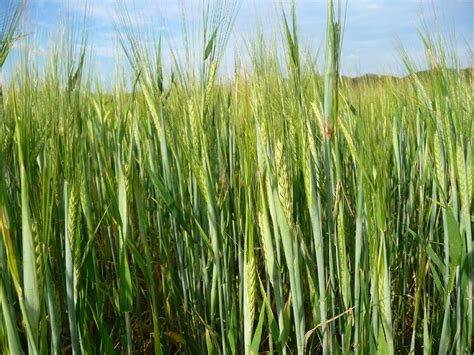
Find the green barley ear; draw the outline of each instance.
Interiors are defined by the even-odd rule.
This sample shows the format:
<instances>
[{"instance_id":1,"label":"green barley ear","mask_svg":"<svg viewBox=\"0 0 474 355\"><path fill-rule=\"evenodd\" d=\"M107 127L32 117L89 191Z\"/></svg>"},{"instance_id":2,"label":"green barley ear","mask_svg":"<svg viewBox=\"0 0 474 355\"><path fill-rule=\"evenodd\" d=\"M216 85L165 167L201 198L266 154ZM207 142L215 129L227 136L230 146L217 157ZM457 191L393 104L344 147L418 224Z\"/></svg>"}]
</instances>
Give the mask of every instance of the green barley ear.
<instances>
[{"instance_id":1,"label":"green barley ear","mask_svg":"<svg viewBox=\"0 0 474 355\"><path fill-rule=\"evenodd\" d=\"M193 150L193 154L196 162L198 161L200 153L200 138L201 134L200 127L196 113L193 100L189 98L188 103L188 111L189 119L191 130L192 142Z\"/></svg>"},{"instance_id":2,"label":"green barley ear","mask_svg":"<svg viewBox=\"0 0 474 355\"><path fill-rule=\"evenodd\" d=\"M263 151L262 153L266 155L267 154L266 151L269 139L268 138L267 126L265 120L260 120L259 123L259 132L261 140L262 149Z\"/></svg>"},{"instance_id":3,"label":"green barley ear","mask_svg":"<svg viewBox=\"0 0 474 355\"><path fill-rule=\"evenodd\" d=\"M212 103L214 92L213 87L214 89L214 84L217 68L217 63L215 60L211 62L208 82L205 91L205 110L209 110Z\"/></svg>"},{"instance_id":4,"label":"green barley ear","mask_svg":"<svg viewBox=\"0 0 474 355\"><path fill-rule=\"evenodd\" d=\"M291 116L287 116L288 126L289 140L288 142L290 146L290 156L293 162L295 162L298 160L300 152L300 146L301 145L297 144L300 138L299 136L298 138L298 133L300 130L300 128L296 126L297 124L301 125L301 121L295 121L295 119Z\"/></svg>"},{"instance_id":5,"label":"green barley ear","mask_svg":"<svg viewBox=\"0 0 474 355\"><path fill-rule=\"evenodd\" d=\"M252 236L252 242L249 241L249 245L247 258L246 269L246 278L248 291L247 296L247 301L249 305L249 315L251 324L253 324L255 317L256 288L256 260L254 251L253 238Z\"/></svg>"},{"instance_id":6,"label":"green barley ear","mask_svg":"<svg viewBox=\"0 0 474 355\"><path fill-rule=\"evenodd\" d=\"M74 283L74 302L76 303L78 299L78 292L77 283L80 278L80 261L82 256L80 249L79 220L80 212L79 208L80 200L80 195L78 190L77 183L72 183L68 199L67 225L68 231L68 237L71 249L73 260L74 280L73 285Z\"/></svg>"},{"instance_id":7,"label":"green barley ear","mask_svg":"<svg viewBox=\"0 0 474 355\"><path fill-rule=\"evenodd\" d=\"M445 162L443 145L439 134L437 130L434 137L434 154L436 173L436 178L440 186L441 186L442 192L446 183Z\"/></svg>"},{"instance_id":8,"label":"green barley ear","mask_svg":"<svg viewBox=\"0 0 474 355\"><path fill-rule=\"evenodd\" d=\"M349 150L354 160L358 159L357 158L355 146L351 135L350 134L343 122L341 118L339 121L338 119L338 126L340 129L346 141L349 148Z\"/></svg>"},{"instance_id":9,"label":"green barley ear","mask_svg":"<svg viewBox=\"0 0 474 355\"><path fill-rule=\"evenodd\" d=\"M263 222L264 224L263 217L263 212L259 210L257 215L258 227L259 234L263 236L266 231ZM268 260L269 254L269 250L268 252L267 246L265 242L263 242L262 244L261 242L263 254L264 256L264 260Z\"/></svg>"},{"instance_id":10,"label":"green barley ear","mask_svg":"<svg viewBox=\"0 0 474 355\"><path fill-rule=\"evenodd\" d=\"M67 221L68 235L69 241L73 249L76 245L76 238L78 227L78 214L79 198L75 184L72 184L68 198L68 211L67 215L68 219Z\"/></svg>"},{"instance_id":11,"label":"green barley ear","mask_svg":"<svg viewBox=\"0 0 474 355\"><path fill-rule=\"evenodd\" d=\"M276 168L278 180L278 191L283 208L287 219L290 221L292 220L292 208L293 204L292 197L292 193L290 184L288 168L285 159L282 141L278 140L276 145L275 154Z\"/></svg>"},{"instance_id":12,"label":"green barley ear","mask_svg":"<svg viewBox=\"0 0 474 355\"><path fill-rule=\"evenodd\" d=\"M268 140L268 135L265 117L260 117L256 114L255 120L256 132L256 136L258 165L260 174L263 174L265 170L265 165L268 158L267 154Z\"/></svg>"},{"instance_id":13,"label":"green barley ear","mask_svg":"<svg viewBox=\"0 0 474 355\"><path fill-rule=\"evenodd\" d=\"M17 34L17 29L25 7L27 1L19 1L15 5L13 0L7 0L2 6L5 8L0 9L0 11L4 11L2 14L2 19L0 23L0 72L2 68L15 41L18 39ZM1 82L0 84L0 93L1 91Z\"/></svg>"},{"instance_id":14,"label":"green barley ear","mask_svg":"<svg viewBox=\"0 0 474 355\"><path fill-rule=\"evenodd\" d=\"M208 188L206 180L206 170L207 168L206 161L207 163L206 154L202 154L201 145L201 141L202 127L198 119L195 109L194 102L190 99L188 102L188 110L189 120L191 128L192 144L192 156L191 167L194 174L199 187L201 191L206 202L209 202L209 197Z\"/></svg>"},{"instance_id":15,"label":"green barley ear","mask_svg":"<svg viewBox=\"0 0 474 355\"><path fill-rule=\"evenodd\" d=\"M38 289L40 304L42 301L44 286L44 265L43 261L42 250L43 244L41 239L40 232L38 229L38 223L33 221L32 226L32 233L34 238L35 250L36 260Z\"/></svg>"},{"instance_id":16,"label":"green barley ear","mask_svg":"<svg viewBox=\"0 0 474 355\"><path fill-rule=\"evenodd\" d=\"M312 103L311 106L315 115L319 130L320 130L321 134L324 134L324 128L325 126L323 117L320 111L315 103Z\"/></svg>"},{"instance_id":17,"label":"green barley ear","mask_svg":"<svg viewBox=\"0 0 474 355\"><path fill-rule=\"evenodd\" d=\"M458 184L460 193L461 203L461 210L466 213L469 213L469 199L468 186L466 176L466 166L462 146L459 142L456 151L456 163L458 179L459 183Z\"/></svg>"},{"instance_id":18,"label":"green barley ear","mask_svg":"<svg viewBox=\"0 0 474 355\"><path fill-rule=\"evenodd\" d=\"M255 316L256 291L257 287L256 280L256 264L254 246L254 238L253 231L247 231L248 236L245 247L245 274L244 276L245 280L244 295L245 299L244 310L245 353L248 354L252 335Z\"/></svg>"},{"instance_id":19,"label":"green barley ear","mask_svg":"<svg viewBox=\"0 0 474 355\"><path fill-rule=\"evenodd\" d=\"M303 171L304 185L306 197L308 202L308 206L312 206L314 201L311 186L311 171L310 173L311 166L310 168L311 160L311 152L307 149L303 149L303 167L302 165Z\"/></svg>"},{"instance_id":20,"label":"green barley ear","mask_svg":"<svg viewBox=\"0 0 474 355\"><path fill-rule=\"evenodd\" d=\"M76 204L75 198L71 198L71 194L68 190L68 182L65 180L63 189L65 218L65 241L64 245L65 249L65 260L66 292L66 303L68 314L68 322L71 339L72 348L74 353L79 353L80 349L76 315L76 301L77 297L76 290L75 272L74 253L75 249L73 243L75 238L69 236L69 232L75 233L75 221L77 214L74 207L69 207L70 203ZM74 213L72 217L68 217L70 213Z\"/></svg>"}]
</instances>

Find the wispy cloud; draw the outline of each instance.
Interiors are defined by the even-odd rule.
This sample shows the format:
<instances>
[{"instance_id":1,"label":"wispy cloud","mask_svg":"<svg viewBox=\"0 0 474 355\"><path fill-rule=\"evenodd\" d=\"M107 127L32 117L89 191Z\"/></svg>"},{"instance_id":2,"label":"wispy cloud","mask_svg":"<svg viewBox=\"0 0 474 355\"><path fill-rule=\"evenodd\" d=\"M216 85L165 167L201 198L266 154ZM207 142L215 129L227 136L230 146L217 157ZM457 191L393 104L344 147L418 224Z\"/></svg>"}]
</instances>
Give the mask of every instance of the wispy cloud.
<instances>
[{"instance_id":1,"label":"wispy cloud","mask_svg":"<svg viewBox=\"0 0 474 355\"><path fill-rule=\"evenodd\" d=\"M342 62L343 71L353 74L369 72L401 71L396 44L401 43L415 56L422 51L417 29L424 22L433 27L436 18L442 31L446 34L453 34L456 39L455 48L463 51L464 43L473 44L473 24L474 2L469 0L350 0L347 3L347 14L345 26ZM200 6L203 0L30 0L32 31L45 32L55 31L57 27L56 23L68 13L79 20L86 14L91 45L97 58L98 66L102 64L103 70L110 70L110 63L119 56L120 48L115 28L116 23L120 25L120 16L127 13L129 17L129 25L143 33L163 33L168 43L178 52L183 52L184 38L182 31L182 22L184 17L188 29L193 33L200 28L201 13ZM245 53L245 40L255 38L257 23L266 37L281 39L279 29L281 22L280 2L287 10L291 0L241 0L240 11L236 20L234 32L229 47L229 59L231 63L235 53ZM326 0L297 0L297 12L300 37L306 45L313 49L313 54L322 45L324 37L326 10ZM38 35L39 39L47 40L48 36Z\"/></svg>"}]
</instances>

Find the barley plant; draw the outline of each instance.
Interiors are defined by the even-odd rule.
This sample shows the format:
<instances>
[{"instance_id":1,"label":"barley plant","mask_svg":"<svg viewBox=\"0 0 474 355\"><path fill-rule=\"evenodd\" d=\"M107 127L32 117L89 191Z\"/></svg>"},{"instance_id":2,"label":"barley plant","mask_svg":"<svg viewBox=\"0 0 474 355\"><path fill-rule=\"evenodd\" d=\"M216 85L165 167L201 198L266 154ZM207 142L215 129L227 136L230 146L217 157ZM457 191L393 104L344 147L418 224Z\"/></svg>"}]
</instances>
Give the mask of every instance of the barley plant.
<instances>
[{"instance_id":1,"label":"barley plant","mask_svg":"<svg viewBox=\"0 0 474 355\"><path fill-rule=\"evenodd\" d=\"M340 57L344 26L344 6L329 2L322 74L299 42L295 6L281 13L281 43L276 43L259 34L248 46L249 67L236 65L232 79L222 73L223 58L238 8L236 1L209 2L202 5L202 27L184 57L171 50L171 64L165 65L161 38L151 49L131 27L128 15L119 17L116 28L129 70L118 70L112 91L103 90L91 73L86 33L65 32L57 35L41 70L28 45L22 46L19 67L3 90L0 115L0 352L6 354L100 354L131 353L254 354L262 353L383 354L405 353L472 354L473 331L473 176L474 96L471 70L461 70L456 54L451 52L439 33L420 31L429 69L420 73L405 52L400 53L408 73L405 78L340 77ZM0 23L0 66L25 26L19 29L23 5L7 1Z\"/></svg>"}]
</instances>

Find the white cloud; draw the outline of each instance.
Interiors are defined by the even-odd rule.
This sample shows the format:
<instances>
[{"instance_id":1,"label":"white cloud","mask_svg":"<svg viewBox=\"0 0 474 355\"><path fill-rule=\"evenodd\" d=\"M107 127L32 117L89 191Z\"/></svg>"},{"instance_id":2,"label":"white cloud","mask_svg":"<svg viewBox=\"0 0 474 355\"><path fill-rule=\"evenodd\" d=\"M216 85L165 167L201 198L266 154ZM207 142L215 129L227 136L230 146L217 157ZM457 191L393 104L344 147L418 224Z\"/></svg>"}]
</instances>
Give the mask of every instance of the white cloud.
<instances>
[{"instance_id":1,"label":"white cloud","mask_svg":"<svg viewBox=\"0 0 474 355\"><path fill-rule=\"evenodd\" d=\"M358 70L365 72L382 71L396 67L398 55L394 44L397 39L404 43L408 51L414 53L421 48L416 30L419 25L422 12L428 21L432 22L432 3L438 10L444 23L455 22L460 40L472 44L472 20L466 20L466 16L473 12L473 0L348 0L347 9L347 18L343 48L343 67L359 61ZM98 58L114 60L120 52L120 47L114 27L125 8L130 17L130 25L139 32L163 33L166 46L170 45L179 53L184 53L184 39L181 29L183 14L187 17L185 23L194 37L190 39L192 45L202 46L197 37L202 14L199 7L203 0L30 0L30 4L37 9L48 7L60 9L55 12L50 9L51 17L32 18L32 24L43 31L54 31L56 22L69 10L79 22L87 8L89 16L89 26L90 42ZM247 54L245 44L257 35L256 24L260 22L262 31L267 38L281 40L280 27L281 23L280 0L242 0L239 14L236 20L234 34L229 44L228 61L232 66L235 53L245 56ZM312 48L314 54L323 41L325 33L326 0L296 0L300 39ZM283 0L283 5L287 10L291 0Z\"/></svg>"}]
</instances>

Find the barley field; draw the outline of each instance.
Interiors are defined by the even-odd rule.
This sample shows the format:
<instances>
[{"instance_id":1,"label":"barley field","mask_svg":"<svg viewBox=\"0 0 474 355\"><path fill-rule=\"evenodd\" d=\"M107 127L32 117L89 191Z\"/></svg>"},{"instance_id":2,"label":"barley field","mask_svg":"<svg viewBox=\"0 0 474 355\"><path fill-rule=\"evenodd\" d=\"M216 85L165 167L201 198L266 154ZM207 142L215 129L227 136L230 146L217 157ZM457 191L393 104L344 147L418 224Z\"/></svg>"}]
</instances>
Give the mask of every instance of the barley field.
<instances>
[{"instance_id":1,"label":"barley field","mask_svg":"<svg viewBox=\"0 0 474 355\"><path fill-rule=\"evenodd\" d=\"M249 68L236 66L231 80L221 73L223 57L237 8L233 0L209 6L204 13L200 62L189 65L176 59L169 69L164 68L161 41L150 51L127 26L128 16L121 17L117 29L130 70L117 73L112 91L103 90L88 71L87 35L78 34L84 46L74 47L71 33L60 37L48 55L42 72L31 51L23 49L18 71L2 89L0 117L0 354L132 354L139 353L240 354L399 354L473 354L473 177L474 95L471 69L462 69L457 58L439 34L420 31L429 68L421 73L407 54L399 53L408 74L404 77L344 77L340 75L343 22L337 6L329 0L322 73L305 53L299 40L295 10L281 12L282 49L260 37L248 45ZM0 65L4 63L14 43L23 41L22 6L11 2L0 26Z\"/></svg>"}]
</instances>

